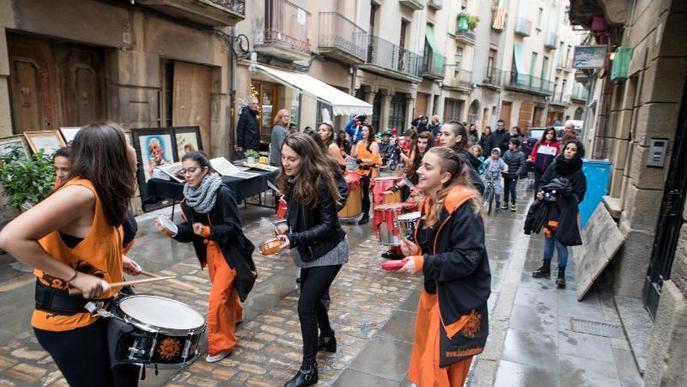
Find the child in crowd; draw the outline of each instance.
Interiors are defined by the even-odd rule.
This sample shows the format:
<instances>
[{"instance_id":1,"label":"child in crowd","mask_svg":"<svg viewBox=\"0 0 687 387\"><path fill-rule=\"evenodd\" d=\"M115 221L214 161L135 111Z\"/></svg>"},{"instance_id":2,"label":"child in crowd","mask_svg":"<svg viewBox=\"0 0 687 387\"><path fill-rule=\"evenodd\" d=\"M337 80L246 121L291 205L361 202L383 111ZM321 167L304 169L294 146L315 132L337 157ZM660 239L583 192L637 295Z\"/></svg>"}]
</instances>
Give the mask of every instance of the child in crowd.
<instances>
[{"instance_id":1,"label":"child in crowd","mask_svg":"<svg viewBox=\"0 0 687 387\"><path fill-rule=\"evenodd\" d=\"M508 165L508 170L507 174L504 174L504 186L505 192L504 196L503 209L508 209L508 200L511 199L511 211L516 212L517 186L518 177L523 174L526 163L526 157L524 152L520 148L520 140L514 137L509 140L508 149L504 155L503 160Z\"/></svg>"},{"instance_id":2,"label":"child in crowd","mask_svg":"<svg viewBox=\"0 0 687 387\"><path fill-rule=\"evenodd\" d=\"M489 158L484 161L481 169L483 169L483 179L485 187L488 187L492 183L494 188L495 198L497 204L496 208L498 209L498 205L502 188L501 180L499 174L508 172L508 167L507 165L500 156L501 152L499 148L495 146L492 150Z\"/></svg>"},{"instance_id":3,"label":"child in crowd","mask_svg":"<svg viewBox=\"0 0 687 387\"><path fill-rule=\"evenodd\" d=\"M481 146L477 144L474 144L476 145L472 145L469 149L469 152L479 160L480 164L478 171L479 174L482 175L484 171L484 162L486 158L482 155L482 151L483 151Z\"/></svg>"}]
</instances>

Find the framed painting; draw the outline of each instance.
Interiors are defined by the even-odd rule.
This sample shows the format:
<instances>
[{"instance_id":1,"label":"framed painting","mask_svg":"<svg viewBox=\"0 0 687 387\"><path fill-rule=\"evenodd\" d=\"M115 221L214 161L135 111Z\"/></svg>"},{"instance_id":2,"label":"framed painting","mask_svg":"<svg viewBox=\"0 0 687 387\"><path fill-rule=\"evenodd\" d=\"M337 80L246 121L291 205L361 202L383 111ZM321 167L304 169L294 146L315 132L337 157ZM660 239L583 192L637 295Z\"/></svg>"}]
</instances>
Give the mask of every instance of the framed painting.
<instances>
[{"instance_id":1,"label":"framed painting","mask_svg":"<svg viewBox=\"0 0 687 387\"><path fill-rule=\"evenodd\" d=\"M175 148L177 152L177 161L179 161L186 153L203 150L200 129L197 125L193 127L176 127L172 128L174 134L175 144Z\"/></svg>"},{"instance_id":2,"label":"framed painting","mask_svg":"<svg viewBox=\"0 0 687 387\"><path fill-rule=\"evenodd\" d=\"M26 131L24 135L33 153L43 150L47 156L51 156L60 148L66 145L62 137L58 131Z\"/></svg>"},{"instance_id":3,"label":"framed painting","mask_svg":"<svg viewBox=\"0 0 687 387\"><path fill-rule=\"evenodd\" d=\"M15 148L19 148L26 158L30 158L30 152L25 139L24 135L15 135L8 137L4 138L0 138L0 156L4 156L8 154Z\"/></svg>"},{"instance_id":4,"label":"framed painting","mask_svg":"<svg viewBox=\"0 0 687 387\"><path fill-rule=\"evenodd\" d=\"M71 145L76 135L81 128L82 127L60 127L59 130L66 144Z\"/></svg>"},{"instance_id":5,"label":"framed painting","mask_svg":"<svg viewBox=\"0 0 687 387\"><path fill-rule=\"evenodd\" d=\"M131 130L131 136L133 141L132 145L136 151L138 163L137 176L143 209L145 211L156 209L172 204L171 202L161 201L154 192L149 192L148 181L155 176L167 180L168 176L159 169L172 164L176 158L172 128L139 128Z\"/></svg>"}]
</instances>

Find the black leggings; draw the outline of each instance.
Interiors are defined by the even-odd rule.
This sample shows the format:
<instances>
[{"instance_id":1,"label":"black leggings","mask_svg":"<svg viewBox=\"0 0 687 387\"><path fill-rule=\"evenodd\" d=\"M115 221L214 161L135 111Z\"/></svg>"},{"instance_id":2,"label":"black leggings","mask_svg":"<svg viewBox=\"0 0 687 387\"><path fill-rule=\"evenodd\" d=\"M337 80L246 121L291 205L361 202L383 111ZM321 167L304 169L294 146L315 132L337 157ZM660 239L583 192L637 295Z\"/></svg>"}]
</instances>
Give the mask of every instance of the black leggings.
<instances>
[{"instance_id":1,"label":"black leggings","mask_svg":"<svg viewBox=\"0 0 687 387\"><path fill-rule=\"evenodd\" d=\"M370 177L368 176L361 175L360 184L361 184L362 202L362 212L364 217L369 217L370 207L371 206L370 199Z\"/></svg>"},{"instance_id":2,"label":"black leggings","mask_svg":"<svg viewBox=\"0 0 687 387\"><path fill-rule=\"evenodd\" d=\"M298 305L298 314L301 327L303 342L303 362L302 366L305 367L315 363L318 350L318 327L321 332L326 335L331 335L333 333L325 306L321 301L324 294L328 291L331 284L342 266L343 265L333 265L329 266L321 266L301 269L301 290Z\"/></svg>"},{"instance_id":3,"label":"black leggings","mask_svg":"<svg viewBox=\"0 0 687 387\"><path fill-rule=\"evenodd\" d=\"M94 323L82 328L60 332L42 330L34 328L35 335L40 345L49 353L71 387L90 386L119 387L137 386L140 368L135 365L120 365L111 371L107 335L107 324L105 319L100 319Z\"/></svg>"}]
</instances>

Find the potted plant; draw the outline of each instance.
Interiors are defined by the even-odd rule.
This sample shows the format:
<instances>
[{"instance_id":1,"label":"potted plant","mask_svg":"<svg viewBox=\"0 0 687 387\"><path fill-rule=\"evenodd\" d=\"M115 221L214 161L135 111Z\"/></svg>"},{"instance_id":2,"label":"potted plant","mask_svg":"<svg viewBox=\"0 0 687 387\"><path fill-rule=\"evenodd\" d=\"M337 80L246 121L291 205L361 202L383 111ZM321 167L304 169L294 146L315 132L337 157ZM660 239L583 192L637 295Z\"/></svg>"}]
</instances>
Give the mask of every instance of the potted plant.
<instances>
[{"instance_id":1,"label":"potted plant","mask_svg":"<svg viewBox=\"0 0 687 387\"><path fill-rule=\"evenodd\" d=\"M476 28L479 21L480 20L478 16L469 15L467 22L468 24L468 28L470 31L474 31Z\"/></svg>"},{"instance_id":2,"label":"potted plant","mask_svg":"<svg viewBox=\"0 0 687 387\"><path fill-rule=\"evenodd\" d=\"M470 16L465 10L462 10L457 16L457 31L460 32L467 32L469 29L469 25L468 23Z\"/></svg>"},{"instance_id":3,"label":"potted plant","mask_svg":"<svg viewBox=\"0 0 687 387\"><path fill-rule=\"evenodd\" d=\"M42 150L35 153L28 159L19 148L15 148L4 155L0 156L0 181L3 187L3 194L8 197L8 204L18 210L23 211L27 210L48 196L54 187L55 179L55 173L51 157L47 156Z\"/></svg>"},{"instance_id":4,"label":"potted plant","mask_svg":"<svg viewBox=\"0 0 687 387\"><path fill-rule=\"evenodd\" d=\"M258 152L252 149L250 149L245 152L245 155L249 164L254 164L259 156Z\"/></svg>"}]
</instances>

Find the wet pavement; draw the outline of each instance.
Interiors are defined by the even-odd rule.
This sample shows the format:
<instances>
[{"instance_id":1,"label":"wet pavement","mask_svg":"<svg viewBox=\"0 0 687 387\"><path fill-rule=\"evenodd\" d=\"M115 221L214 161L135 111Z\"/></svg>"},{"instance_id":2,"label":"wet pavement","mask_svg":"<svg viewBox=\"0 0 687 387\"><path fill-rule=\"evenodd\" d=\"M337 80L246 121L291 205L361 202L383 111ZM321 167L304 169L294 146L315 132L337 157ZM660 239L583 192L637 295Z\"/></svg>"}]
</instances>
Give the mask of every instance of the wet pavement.
<instances>
[{"instance_id":1,"label":"wet pavement","mask_svg":"<svg viewBox=\"0 0 687 387\"><path fill-rule=\"evenodd\" d=\"M489 300L491 333L485 352L474 362L467 386L643 386L610 294L596 285L582 302L576 301L572 266L568 270L568 289L556 289L553 279L533 279L529 273L540 265L543 237L522 235L522 224L529 196L522 185L518 212L501 211L486 218L487 242L492 273L492 295ZM378 255L385 250L371 233L369 226L345 225L351 249L350 262L343 268L332 286L330 316L337 335L338 349L336 354L319 353L320 385L345 386L407 386L406 371L413 338L414 321L420 278L384 272L378 268L385 261ZM297 269L287 256L268 258L255 254L259 275L255 288L244 305L244 321L237 330L239 344L230 357L213 364L205 363L204 356L183 370L148 370L141 386L178 385L279 386L294 374L300 363L301 340L296 308L298 294L296 284ZM8 255L0 255L0 312L4 318L0 330L0 385L66 385L49 357L38 345L28 323L33 304L33 277ZM148 271L172 275L198 288L192 291L178 285L161 283L138 286L137 292L179 299L202 313L207 306L208 274L200 270L190 245L175 242L157 232L151 221L156 214L147 214L138 218L140 231L131 255ZM248 206L242 213L246 233L256 244L270 237L269 221L274 210Z\"/></svg>"}]
</instances>

